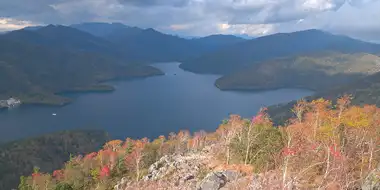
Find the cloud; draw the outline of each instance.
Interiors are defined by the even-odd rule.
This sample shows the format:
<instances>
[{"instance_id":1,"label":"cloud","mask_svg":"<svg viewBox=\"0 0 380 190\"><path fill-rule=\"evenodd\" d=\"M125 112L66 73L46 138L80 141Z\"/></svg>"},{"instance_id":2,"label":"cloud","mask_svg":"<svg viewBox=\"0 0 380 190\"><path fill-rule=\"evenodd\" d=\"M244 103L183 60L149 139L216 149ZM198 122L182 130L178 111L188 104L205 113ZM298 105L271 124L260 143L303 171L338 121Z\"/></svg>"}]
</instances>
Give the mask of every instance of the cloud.
<instances>
[{"instance_id":1,"label":"cloud","mask_svg":"<svg viewBox=\"0 0 380 190\"><path fill-rule=\"evenodd\" d=\"M26 21L17 20L10 18L0 18L0 31L5 31L21 29L22 28L35 25L36 24L30 23L32 22Z\"/></svg>"},{"instance_id":2,"label":"cloud","mask_svg":"<svg viewBox=\"0 0 380 190\"><path fill-rule=\"evenodd\" d=\"M276 31L287 32L298 30L302 30L312 28L317 28L325 30L330 32L340 34L344 34L356 38L368 41L380 42L380 23L376 21L380 18L380 13L378 10L380 7L380 1L369 0L358 3L358 0L354 1L348 1L344 4L337 10L333 11L327 11L319 14L311 15L295 22L284 23L276 25Z\"/></svg>"},{"instance_id":3,"label":"cloud","mask_svg":"<svg viewBox=\"0 0 380 190\"><path fill-rule=\"evenodd\" d=\"M186 24L172 24L174 25L170 25L170 29L175 30L173 31L180 30L184 30L188 29L192 27L192 25Z\"/></svg>"},{"instance_id":4,"label":"cloud","mask_svg":"<svg viewBox=\"0 0 380 190\"><path fill-rule=\"evenodd\" d=\"M188 0L119 0L119 1L121 4L139 6L143 7L154 6L167 6L182 7L187 5L190 1Z\"/></svg>"},{"instance_id":5,"label":"cloud","mask_svg":"<svg viewBox=\"0 0 380 190\"><path fill-rule=\"evenodd\" d=\"M239 34L249 34L255 36L260 36L268 34L273 33L274 27L272 24L246 24L232 25L224 23L219 25L218 24L220 33L224 33L226 34L230 33Z\"/></svg>"},{"instance_id":6,"label":"cloud","mask_svg":"<svg viewBox=\"0 0 380 190\"><path fill-rule=\"evenodd\" d=\"M60 24L68 24L84 22L121 22L126 24L145 28L152 27L165 32L187 35L206 35L215 33L232 34L247 34L256 36L265 35L277 32L287 32L312 28L317 28L339 33L351 35L366 40L380 40L376 34L380 29L380 25L375 21L380 17L378 9L380 8L379 0L33 0L33 4L28 0L0 0L0 17L15 20L27 21L31 23Z\"/></svg>"}]
</instances>

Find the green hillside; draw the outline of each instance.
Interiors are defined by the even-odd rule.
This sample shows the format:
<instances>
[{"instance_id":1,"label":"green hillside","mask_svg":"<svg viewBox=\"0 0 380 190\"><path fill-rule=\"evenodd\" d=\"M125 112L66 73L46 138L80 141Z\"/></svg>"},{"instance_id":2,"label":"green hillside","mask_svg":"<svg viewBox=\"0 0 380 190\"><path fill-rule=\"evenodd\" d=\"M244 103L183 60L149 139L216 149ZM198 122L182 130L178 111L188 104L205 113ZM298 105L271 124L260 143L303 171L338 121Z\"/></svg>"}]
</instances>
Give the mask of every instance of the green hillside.
<instances>
[{"instance_id":1,"label":"green hillside","mask_svg":"<svg viewBox=\"0 0 380 190\"><path fill-rule=\"evenodd\" d=\"M51 172L54 170L62 167L66 161L69 161L71 154L75 155L84 154L97 150L109 139L106 133L102 131L65 131L57 133L48 134L38 137L1 144L0 145L0 189L9 189L17 187L20 175L30 175L33 171L33 167L39 167L41 171L47 172Z\"/></svg>"},{"instance_id":2,"label":"green hillside","mask_svg":"<svg viewBox=\"0 0 380 190\"><path fill-rule=\"evenodd\" d=\"M329 100L336 101L340 97L346 94L352 95L352 105L373 105L380 106L380 73L377 73L358 80L351 83L340 86L326 91L317 93L313 96L305 97L305 100L309 100L309 101L317 99L322 97ZM276 105L269 107L269 112L273 120L277 123L283 124L285 122L293 115L290 110L294 105L297 101L293 101L285 104Z\"/></svg>"},{"instance_id":3,"label":"green hillside","mask_svg":"<svg viewBox=\"0 0 380 190\"><path fill-rule=\"evenodd\" d=\"M247 69L219 78L216 82L216 86L223 90L262 90L284 88L305 88L317 91L321 91L354 81L362 77L377 73L380 69L380 57L366 53L362 53L346 54L334 52L323 52L305 55L275 59L256 64Z\"/></svg>"},{"instance_id":4,"label":"green hillside","mask_svg":"<svg viewBox=\"0 0 380 190\"><path fill-rule=\"evenodd\" d=\"M22 99L26 103L38 103L60 105L66 103L68 99L54 95L60 92L78 90L112 90L112 88L97 84L102 81L119 78L140 77L162 74L159 70L149 66L126 65L121 61L99 54L84 52L74 52L37 45L32 45L25 43L4 39L0 39L0 84L0 99L9 98L9 96L16 96Z\"/></svg>"}]
</instances>

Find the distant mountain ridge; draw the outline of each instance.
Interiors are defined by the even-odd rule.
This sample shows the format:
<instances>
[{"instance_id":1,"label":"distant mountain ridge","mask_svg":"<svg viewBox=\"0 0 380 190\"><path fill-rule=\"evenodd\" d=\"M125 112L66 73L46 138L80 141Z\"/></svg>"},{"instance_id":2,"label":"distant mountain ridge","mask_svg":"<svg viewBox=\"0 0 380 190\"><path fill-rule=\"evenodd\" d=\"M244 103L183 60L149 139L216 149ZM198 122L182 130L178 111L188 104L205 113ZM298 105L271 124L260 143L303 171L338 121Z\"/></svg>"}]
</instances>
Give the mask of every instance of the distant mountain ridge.
<instances>
[{"instance_id":1,"label":"distant mountain ridge","mask_svg":"<svg viewBox=\"0 0 380 190\"><path fill-rule=\"evenodd\" d=\"M229 74L240 70L259 62L281 57L301 55L307 53L322 51L335 51L345 53L355 53L359 52L374 53L376 54L380 52L380 45L356 40L349 37L331 34L323 31L313 29L289 33L280 33L262 37L232 45L215 52L207 53L194 59L185 61L180 67L189 71L200 73L223 74Z\"/></svg>"},{"instance_id":2,"label":"distant mountain ridge","mask_svg":"<svg viewBox=\"0 0 380 190\"><path fill-rule=\"evenodd\" d=\"M95 36L102 37L108 36L115 32L115 31L124 29L128 29L133 28L120 23L107 23L94 22L90 23L87 23L75 24L68 26L74 28L89 33Z\"/></svg>"},{"instance_id":3,"label":"distant mountain ridge","mask_svg":"<svg viewBox=\"0 0 380 190\"><path fill-rule=\"evenodd\" d=\"M235 44L246 41L246 40L240 37L238 37L234 35L226 35L216 34L208 36L204 37L190 39L194 42L197 43L204 44L204 46L210 46L215 48L213 49L218 49L218 47L227 47L228 45Z\"/></svg>"},{"instance_id":4,"label":"distant mountain ridge","mask_svg":"<svg viewBox=\"0 0 380 190\"><path fill-rule=\"evenodd\" d=\"M213 35L201 38L193 39L187 39L172 35L162 33L152 28L144 29L135 27L131 27L118 23L83 23L85 24L70 25L72 27L106 39L116 45L118 49L129 54L131 59L138 60L144 62L161 62L182 61L200 56L205 53L215 51L224 47L244 41L245 39L230 35Z\"/></svg>"},{"instance_id":5,"label":"distant mountain ridge","mask_svg":"<svg viewBox=\"0 0 380 190\"><path fill-rule=\"evenodd\" d=\"M54 41L49 44L57 44L66 43L67 49L92 51L106 53L112 56L122 57L130 62L143 63L181 61L191 58L197 57L205 53L215 51L224 47L244 41L245 39L231 35L214 35L193 39L187 39L172 35L162 33L152 28L144 29L136 27L132 27L119 23L84 23L80 24L74 24L69 26L55 25L27 27L22 30L34 32L44 35L44 37L56 37L56 40L61 40L60 42ZM32 40L36 37L27 37L23 40L30 42L38 41L40 44L42 40ZM21 30L10 32L13 33L21 32ZM88 43L92 43L93 47Z\"/></svg>"},{"instance_id":6,"label":"distant mountain ridge","mask_svg":"<svg viewBox=\"0 0 380 190\"><path fill-rule=\"evenodd\" d=\"M101 81L119 78L142 77L163 74L159 70L147 65L154 62L177 61L197 56L206 52L215 50L233 43L238 43L239 38L228 36L217 36L218 40L212 40L213 36L204 40L187 40L175 36L164 34L153 29L143 29L131 27L116 23L112 24L100 23L87 23L71 26L53 25L29 27L19 30L9 32L0 36L0 99L12 96L20 97L24 103L37 103L57 105L61 105L70 101L55 94L64 91L90 91L95 90L108 91L114 89L109 86L96 84Z\"/></svg>"},{"instance_id":7,"label":"distant mountain ridge","mask_svg":"<svg viewBox=\"0 0 380 190\"><path fill-rule=\"evenodd\" d=\"M62 49L74 52L81 51L96 52L116 56L117 52L114 48L112 43L111 43L106 40L72 28L60 25L47 25L49 26L37 28L32 30L25 29L13 31L6 34L0 37L6 39L26 43L43 46L56 49Z\"/></svg>"}]
</instances>

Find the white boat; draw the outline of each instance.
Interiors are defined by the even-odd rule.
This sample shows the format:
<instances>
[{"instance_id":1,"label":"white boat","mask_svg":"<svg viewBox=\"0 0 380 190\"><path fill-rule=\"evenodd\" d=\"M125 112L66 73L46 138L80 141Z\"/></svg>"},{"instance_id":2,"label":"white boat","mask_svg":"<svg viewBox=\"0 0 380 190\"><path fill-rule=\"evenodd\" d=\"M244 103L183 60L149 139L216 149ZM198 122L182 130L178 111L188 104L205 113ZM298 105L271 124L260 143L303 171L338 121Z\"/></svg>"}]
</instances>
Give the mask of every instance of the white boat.
<instances>
[{"instance_id":1,"label":"white boat","mask_svg":"<svg viewBox=\"0 0 380 190\"><path fill-rule=\"evenodd\" d=\"M58 114L54 113L51 115L55 116Z\"/></svg>"}]
</instances>

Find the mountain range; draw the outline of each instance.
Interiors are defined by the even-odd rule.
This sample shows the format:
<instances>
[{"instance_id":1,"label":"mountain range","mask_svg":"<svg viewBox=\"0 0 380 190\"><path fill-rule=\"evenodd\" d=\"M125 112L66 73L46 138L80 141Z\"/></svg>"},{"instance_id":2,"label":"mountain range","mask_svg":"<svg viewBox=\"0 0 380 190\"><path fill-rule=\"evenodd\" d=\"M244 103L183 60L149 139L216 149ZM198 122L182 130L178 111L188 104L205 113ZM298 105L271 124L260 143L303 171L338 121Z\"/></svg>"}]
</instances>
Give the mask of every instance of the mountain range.
<instances>
[{"instance_id":1,"label":"mountain range","mask_svg":"<svg viewBox=\"0 0 380 190\"><path fill-rule=\"evenodd\" d=\"M353 94L353 104L373 104L380 105L378 88L380 83L379 64L380 45L362 41L345 36L331 34L327 32L314 29L289 33L280 33L247 40L233 36L217 35L201 38L193 38L185 40L175 36L165 35L152 29L143 29L121 26L116 23L113 27L120 29L107 30L101 34L92 33L114 42L121 38L115 37L115 31L130 30L132 34L118 34L122 36L144 36L148 33L155 37L150 37L150 47L155 47L155 40L164 36L171 41L187 44L193 48L192 44L202 44L201 53L198 52L168 59L183 62L180 67L191 72L223 75L216 82L216 86L223 90L262 90L280 88L308 88L316 91L315 95L305 98L311 100L322 97L327 99L334 100L345 94ZM283 121L291 116L290 109L295 102L291 102L286 104L273 106L268 110L275 121ZM143 41L142 37L130 41L137 43ZM92 29L75 27L90 33ZM166 60L155 54L155 60ZM175 47L172 42L168 47ZM162 40L162 44L168 40ZM179 50L184 46L178 46Z\"/></svg>"},{"instance_id":2,"label":"mountain range","mask_svg":"<svg viewBox=\"0 0 380 190\"><path fill-rule=\"evenodd\" d=\"M115 45L115 49L121 50L124 53L128 54L133 60L152 63L153 62L161 62L182 61L191 58L197 57L205 53L211 52L230 45L245 41L245 39L230 35L213 35L201 38L193 39L186 39L171 35L162 33L151 28L145 29L134 27L130 27L117 23L106 24L104 23L84 23L82 24L72 25L71 27L87 32L95 36L102 37Z\"/></svg>"},{"instance_id":3,"label":"mountain range","mask_svg":"<svg viewBox=\"0 0 380 190\"><path fill-rule=\"evenodd\" d=\"M114 89L110 86L97 84L103 81L119 78L144 77L163 74L161 71L145 64L163 61L177 61L225 46L243 39L231 36L216 36L217 42L211 37L204 40L187 40L177 37L161 33L152 29L143 29L117 24L93 23L95 24L86 23L81 25L66 26L54 25L30 27L0 35L0 99L5 99L14 96L21 98L24 103L37 103L59 105L67 103L68 99L57 95L57 93L68 91L82 91L95 90L108 91ZM104 32L99 32L99 27L103 28Z\"/></svg>"},{"instance_id":4,"label":"mountain range","mask_svg":"<svg viewBox=\"0 0 380 190\"><path fill-rule=\"evenodd\" d=\"M290 33L280 33L257 38L252 40L248 40L213 52L204 54L194 59L186 60L181 66L183 69L194 72L200 73L221 74L221 75L230 74L245 69L251 65L276 58L293 56L322 51L335 51L345 53L355 53L359 52L374 53L380 53L380 45L361 41L345 36L335 35L319 30L312 29Z\"/></svg>"},{"instance_id":5,"label":"mountain range","mask_svg":"<svg viewBox=\"0 0 380 190\"><path fill-rule=\"evenodd\" d=\"M14 96L21 98L24 103L36 103L60 105L67 103L69 99L56 95L56 93L75 90L112 90L112 87L98 84L99 82L111 79L120 78L139 77L162 74L160 71L150 66L144 66L128 65L116 59L90 52L74 51L57 48L49 48L49 46L37 45L16 40L6 39L3 35L0 39L0 99L5 99Z\"/></svg>"},{"instance_id":6,"label":"mountain range","mask_svg":"<svg viewBox=\"0 0 380 190\"><path fill-rule=\"evenodd\" d=\"M98 84L103 81L118 78L143 77L164 74L159 70L147 65L154 62L181 61L181 68L197 73L218 74L223 76L215 82L216 86L223 90L261 90L279 88L306 88L314 90L318 93L327 92L340 86L356 87L355 82L362 80L375 80L376 78L367 78L379 71L379 59L380 45L357 40L346 36L335 35L319 30L308 30L289 33L279 33L249 40L230 35L212 35L207 37L186 39L160 32L151 28L145 29L127 26L119 23L84 23L68 26L54 25L30 27L0 35L0 84L0 99L15 96L21 97L25 103L65 104L67 99L56 94L67 91L106 90L112 90L112 87Z\"/></svg>"}]
</instances>

